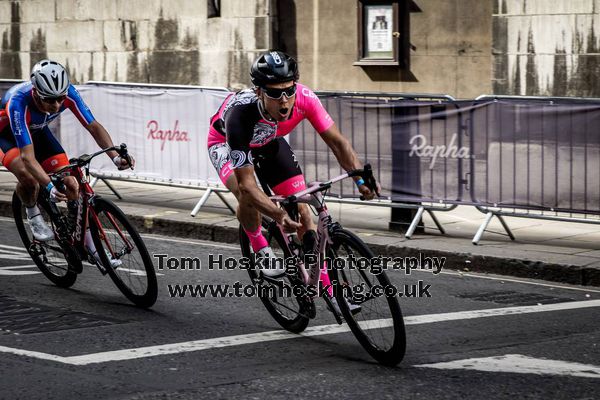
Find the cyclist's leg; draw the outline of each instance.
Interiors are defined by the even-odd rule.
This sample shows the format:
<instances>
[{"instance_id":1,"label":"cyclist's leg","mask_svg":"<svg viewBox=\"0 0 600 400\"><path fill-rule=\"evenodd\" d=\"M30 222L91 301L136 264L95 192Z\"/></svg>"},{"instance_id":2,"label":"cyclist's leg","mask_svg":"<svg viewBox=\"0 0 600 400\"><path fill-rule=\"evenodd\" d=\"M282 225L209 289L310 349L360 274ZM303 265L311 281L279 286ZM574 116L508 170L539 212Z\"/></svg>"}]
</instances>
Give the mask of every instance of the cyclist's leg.
<instances>
[{"instance_id":1,"label":"cyclist's leg","mask_svg":"<svg viewBox=\"0 0 600 400\"><path fill-rule=\"evenodd\" d=\"M301 169L292 150L287 142L282 138L278 138L256 152L258 154L254 157L255 163L255 169L260 181L269 186L275 194L283 196L289 196L299 192L306 188L306 183ZM302 227L298 232L299 238L302 239L305 232L317 229L307 204L298 204L298 209L300 216Z\"/></svg>"},{"instance_id":2,"label":"cyclist's leg","mask_svg":"<svg viewBox=\"0 0 600 400\"><path fill-rule=\"evenodd\" d=\"M45 221L37 204L38 193L40 189L37 181L32 174L28 172L22 159L13 134L8 124L0 133L0 147L4 153L2 160L3 165L17 178L16 193L25 207L28 222L34 238L40 241L47 241L54 239L54 234L52 230Z\"/></svg>"},{"instance_id":3,"label":"cyclist's leg","mask_svg":"<svg viewBox=\"0 0 600 400\"><path fill-rule=\"evenodd\" d=\"M37 161L38 159L42 167L47 173L51 173L69 164L68 158L62 146L54 136L49 128L45 127L42 131L37 134L34 140L34 150ZM71 176L66 176L63 181L65 186L67 198L70 200L76 200L78 197L78 191L79 189L77 180Z\"/></svg>"},{"instance_id":4,"label":"cyclist's leg","mask_svg":"<svg viewBox=\"0 0 600 400\"><path fill-rule=\"evenodd\" d=\"M212 145L208 147L208 151L211 162L218 174L221 181L232 193L236 198L239 198L239 192L237 182L231 166L230 149L226 142L220 142Z\"/></svg>"},{"instance_id":5,"label":"cyclist's leg","mask_svg":"<svg viewBox=\"0 0 600 400\"><path fill-rule=\"evenodd\" d=\"M7 168L18 180L16 191L23 204L27 207L33 207L36 203L39 185L33 176L27 170L20 156L20 152L9 125L7 124L0 129L0 148L4 154L1 161L3 166Z\"/></svg>"},{"instance_id":6,"label":"cyclist's leg","mask_svg":"<svg viewBox=\"0 0 600 400\"><path fill-rule=\"evenodd\" d=\"M265 147L265 151L261 149L254 158L255 162L255 169L260 180L268 185L276 195L289 196L299 192L306 188L306 183L301 169L292 150L287 141L282 138L278 138ZM302 228L298 230L298 236L303 242L305 246L305 251L312 251L316 237L316 225L312 218L312 214L308 206L301 202L298 206ZM334 294L333 293L330 280L327 271L327 265L322 265L321 280L330 295Z\"/></svg>"},{"instance_id":7,"label":"cyclist's leg","mask_svg":"<svg viewBox=\"0 0 600 400\"><path fill-rule=\"evenodd\" d=\"M239 193L237 181L231 166L230 149L226 141L210 145L208 149L210 159L222 182L234 195L239 200ZM268 242L262 233L261 224L261 216L253 206L239 202L238 207L237 216L250 241L253 251L256 252L268 246Z\"/></svg>"}]
</instances>

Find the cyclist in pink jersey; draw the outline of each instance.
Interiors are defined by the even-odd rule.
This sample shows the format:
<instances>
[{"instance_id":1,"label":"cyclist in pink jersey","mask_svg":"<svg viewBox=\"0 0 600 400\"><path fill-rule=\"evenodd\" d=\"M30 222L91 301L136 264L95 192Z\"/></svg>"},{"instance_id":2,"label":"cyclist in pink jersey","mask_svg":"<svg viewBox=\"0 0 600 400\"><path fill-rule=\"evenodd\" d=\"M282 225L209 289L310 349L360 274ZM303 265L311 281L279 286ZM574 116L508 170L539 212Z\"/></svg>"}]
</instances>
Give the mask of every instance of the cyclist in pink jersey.
<instances>
[{"instance_id":1,"label":"cyclist in pink jersey","mask_svg":"<svg viewBox=\"0 0 600 400\"><path fill-rule=\"evenodd\" d=\"M305 244L314 242L315 226L308 208L305 204L299 204L300 222L293 221L283 210L276 206L258 186L255 177L255 172L263 188L268 189L279 195L288 196L303 190L306 186L302 172L290 147L283 137L291 132L305 117L333 152L341 166L347 171L362 168L362 164L348 140L343 136L313 91L298 82L299 75L296 61L287 54L277 51L271 51L261 55L253 64L250 75L255 88L242 90L227 97L211 120L208 138L208 149L211 160L221 180L239 201L237 216L250 240L253 251L264 258L272 257L273 253L261 231L261 213L273 218L289 231L298 230L299 236ZM361 177L356 177L355 181L362 196L366 199L372 199L376 193L368 189ZM281 276L283 270L265 269L261 272L270 277Z\"/></svg>"}]
</instances>

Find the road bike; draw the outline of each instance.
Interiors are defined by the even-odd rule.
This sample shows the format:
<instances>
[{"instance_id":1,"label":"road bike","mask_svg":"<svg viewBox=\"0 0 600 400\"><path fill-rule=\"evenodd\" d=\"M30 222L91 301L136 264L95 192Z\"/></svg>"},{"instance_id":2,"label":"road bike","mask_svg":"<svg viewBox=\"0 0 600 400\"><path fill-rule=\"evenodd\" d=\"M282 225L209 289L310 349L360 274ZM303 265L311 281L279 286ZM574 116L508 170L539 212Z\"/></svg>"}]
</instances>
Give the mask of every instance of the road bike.
<instances>
[{"instance_id":1,"label":"road bike","mask_svg":"<svg viewBox=\"0 0 600 400\"><path fill-rule=\"evenodd\" d=\"M248 272L253 283L261 289L258 295L271 316L285 329L295 333L301 333L316 315L315 298L322 297L339 325L345 320L359 342L371 356L384 365L396 365L403 359L406 347L406 338L403 317L397 296L383 294L384 288L393 288L387 274L376 265L377 261L372 251L360 238L333 220L325 204L325 194L335 183L347 178L361 176L370 188L374 189L376 185L370 165L365 165L364 169L349 172L325 182L318 182L290 197L271 196L271 200L283 207L292 219L298 220L297 203L307 203L318 216L315 246L309 259L296 234L285 233L281 225L267 217L263 217L263 227L267 240L277 256L277 260L285 263L286 273L283 278L277 279L264 276L256 267L256 261L247 236L241 226L239 237L243 256L255 264ZM326 274L332 285L328 288L322 284L322 274Z\"/></svg>"},{"instance_id":2,"label":"road bike","mask_svg":"<svg viewBox=\"0 0 600 400\"><path fill-rule=\"evenodd\" d=\"M54 239L43 242L34 238L25 216L25 208L16 192L12 195L12 207L17 229L24 245L32 259L43 274L57 286L66 288L72 286L83 269L83 259L96 266L104 276L108 274L120 291L137 306L146 308L152 306L157 298L157 281L152 260L140 235L121 210L114 203L95 194L88 180L90 163L96 156L115 149L121 156L129 160L125 143L120 145L104 149L90 155L86 154L69 160L70 164L49 175L52 181L59 190L65 189L63 181L66 176L73 176L79 184L79 195L76 206L66 209L51 201L46 190L40 189L37 204L45 221L54 231ZM85 245L85 231L89 228L100 262L89 252Z\"/></svg>"}]
</instances>

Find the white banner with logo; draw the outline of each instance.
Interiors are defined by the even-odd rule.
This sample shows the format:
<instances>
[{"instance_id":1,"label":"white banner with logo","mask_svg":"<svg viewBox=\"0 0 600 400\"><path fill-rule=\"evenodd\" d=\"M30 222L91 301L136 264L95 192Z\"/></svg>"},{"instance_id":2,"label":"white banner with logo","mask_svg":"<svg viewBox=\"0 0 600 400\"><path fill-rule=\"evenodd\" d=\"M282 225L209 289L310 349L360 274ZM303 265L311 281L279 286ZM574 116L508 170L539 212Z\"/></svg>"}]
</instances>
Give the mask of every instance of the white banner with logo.
<instances>
[{"instance_id":1,"label":"white banner with logo","mask_svg":"<svg viewBox=\"0 0 600 400\"><path fill-rule=\"evenodd\" d=\"M221 185L219 178L210 161L206 145L210 118L216 111L228 92L224 90L196 88L184 89L91 85L83 85L77 87L98 122L108 130L115 144L126 143L130 153L136 160L135 170L118 171L108 156L99 156L92 161L91 170L115 177L127 177L197 186L216 186ZM61 142L70 158L86 153L91 154L99 149L93 138L70 112L64 112L61 117Z\"/></svg>"}]
</instances>

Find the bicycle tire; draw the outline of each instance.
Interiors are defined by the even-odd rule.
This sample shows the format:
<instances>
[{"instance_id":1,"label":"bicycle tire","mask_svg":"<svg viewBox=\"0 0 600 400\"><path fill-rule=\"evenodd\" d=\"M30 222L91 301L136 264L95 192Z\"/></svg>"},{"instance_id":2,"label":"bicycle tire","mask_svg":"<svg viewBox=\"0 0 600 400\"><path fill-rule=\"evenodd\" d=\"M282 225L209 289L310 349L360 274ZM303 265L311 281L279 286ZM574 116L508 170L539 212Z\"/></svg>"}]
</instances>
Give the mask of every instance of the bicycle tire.
<instances>
[{"instance_id":1,"label":"bicycle tire","mask_svg":"<svg viewBox=\"0 0 600 400\"><path fill-rule=\"evenodd\" d=\"M113 203L109 200L101 198L96 198L93 205L93 210L96 214L102 226L102 231L98 229L97 223L90 212L89 220L92 238L104 267L119 290L133 303L138 307L147 308L152 306L157 300L158 290L157 278L151 258L140 235L122 211ZM105 249L109 248L120 253L118 257L123 264L115 268L111 267ZM143 286L140 290L133 287L132 277L142 277L138 280ZM125 250L127 246L122 235L126 232L128 236L127 242L134 245L133 249ZM143 267L134 271L133 267L138 267L141 262ZM133 254L136 249L139 254ZM126 262L131 262L130 264L122 265ZM126 275L129 279L123 279Z\"/></svg>"},{"instance_id":2,"label":"bicycle tire","mask_svg":"<svg viewBox=\"0 0 600 400\"><path fill-rule=\"evenodd\" d=\"M309 318L305 315L305 311L302 305L303 299L296 298L298 309L295 316L286 316L279 308L271 298L266 296L258 296L267 310L277 323L285 329L293 333L299 333L305 330L309 323ZM239 230L240 246L244 257L250 258L252 255L249 239L240 224ZM273 239L277 242L278 247L281 249L287 249L287 244L279 229L272 229L266 237L272 247L271 243ZM259 272L253 268L249 268L248 273L252 282L255 282L259 277ZM284 250L284 256L289 257L290 255L288 251Z\"/></svg>"},{"instance_id":3,"label":"bicycle tire","mask_svg":"<svg viewBox=\"0 0 600 400\"><path fill-rule=\"evenodd\" d=\"M32 246L32 237L25 226L24 218L25 212L25 208L16 192L14 192L12 199L12 209L18 233L28 253L38 268L51 282L60 287L67 288L72 286L76 282L77 276L76 271L81 271L82 267L80 258L70 246L62 246L55 240L48 242L43 242L39 244L40 253L34 253ZM43 213L43 216L47 223L53 226L47 206L43 204L37 205ZM64 263L67 265L60 265Z\"/></svg>"},{"instance_id":4,"label":"bicycle tire","mask_svg":"<svg viewBox=\"0 0 600 400\"><path fill-rule=\"evenodd\" d=\"M365 350L382 365L395 366L403 359L406 349L406 335L402 312L397 297L391 297L383 296L369 300L381 300L382 308L388 307L391 318L368 320L362 321L366 328L362 328L358 318L366 313L366 305L361 305L361 311L354 314L351 310L344 292L344 288L352 290L354 280L350 277L351 273L355 276L359 276L365 279L370 286L374 281L383 287L387 287L391 285L390 281L385 272L375 274L366 268L362 271L348 268L347 262L342 269L335 267L331 269L336 287L336 299L344 317L354 335ZM340 257L340 247L344 245L347 253L350 248L361 257L372 259L374 255L367 245L359 238L351 232L344 229L335 230L331 238L332 242L327 251L331 257ZM389 342L389 348L374 342L369 333L382 332L389 328L393 331L393 338ZM376 328L366 329L370 323L380 325ZM358 298L357 294L352 293L352 299ZM349 301L354 304L359 304L360 302Z\"/></svg>"}]
</instances>

